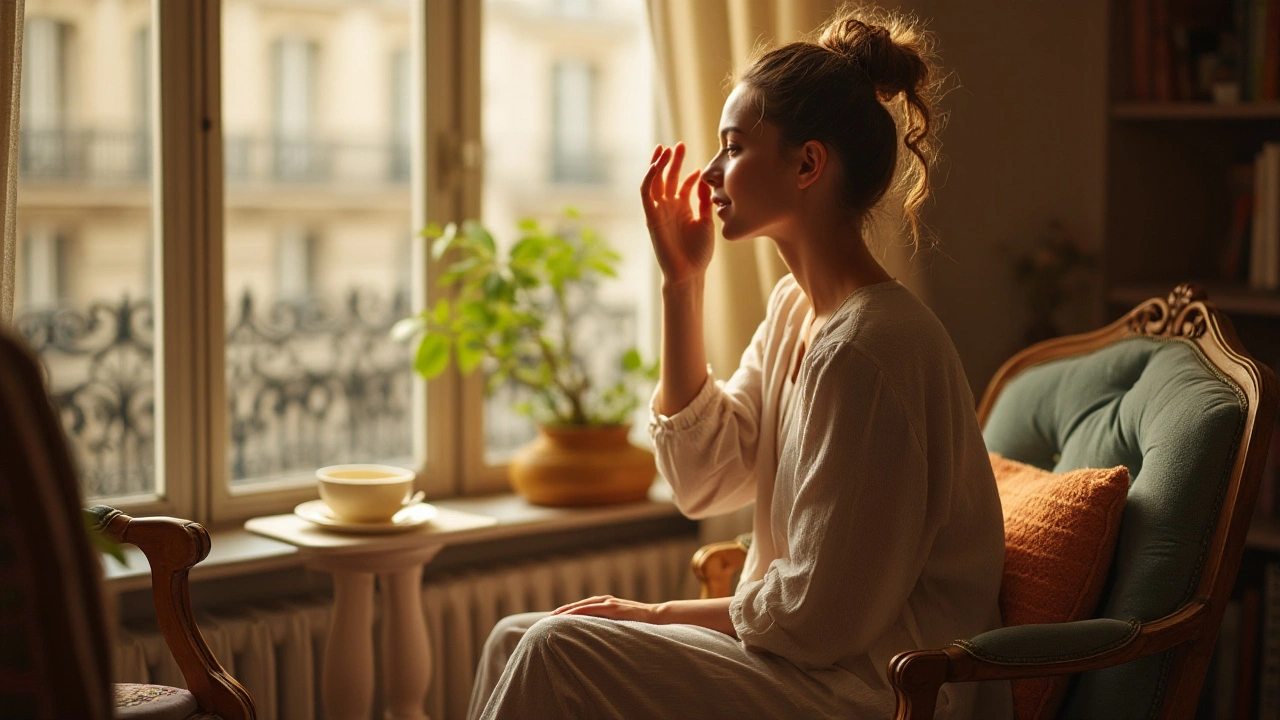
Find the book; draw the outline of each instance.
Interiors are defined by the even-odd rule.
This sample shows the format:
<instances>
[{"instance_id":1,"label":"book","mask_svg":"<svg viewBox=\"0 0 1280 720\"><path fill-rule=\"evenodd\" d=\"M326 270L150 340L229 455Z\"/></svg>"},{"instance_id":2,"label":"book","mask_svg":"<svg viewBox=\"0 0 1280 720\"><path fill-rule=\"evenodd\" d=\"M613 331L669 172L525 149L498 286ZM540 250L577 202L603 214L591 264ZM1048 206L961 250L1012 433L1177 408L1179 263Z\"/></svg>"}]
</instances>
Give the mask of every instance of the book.
<instances>
[{"instance_id":1,"label":"book","mask_svg":"<svg viewBox=\"0 0 1280 720\"><path fill-rule=\"evenodd\" d=\"M1265 0L1265 17L1264 40L1262 52L1261 86L1259 99L1265 101L1273 101L1277 99L1277 92L1280 87L1280 0Z\"/></svg>"},{"instance_id":2,"label":"book","mask_svg":"<svg viewBox=\"0 0 1280 720\"><path fill-rule=\"evenodd\" d=\"M1132 48L1133 98L1138 101L1147 101L1151 99L1150 48L1150 0L1133 0L1132 9L1133 37Z\"/></svg>"},{"instance_id":3,"label":"book","mask_svg":"<svg viewBox=\"0 0 1280 720\"><path fill-rule=\"evenodd\" d=\"M1250 238L1253 216L1254 194L1254 169L1252 165L1241 163L1233 166L1230 172L1230 182L1232 217L1223 254L1221 271L1222 279L1229 283L1237 283L1246 281L1246 253Z\"/></svg>"},{"instance_id":4,"label":"book","mask_svg":"<svg viewBox=\"0 0 1280 720\"><path fill-rule=\"evenodd\" d=\"M1266 143L1256 157L1254 202L1249 257L1248 283L1251 288L1261 290L1280 290L1280 143Z\"/></svg>"},{"instance_id":5,"label":"book","mask_svg":"<svg viewBox=\"0 0 1280 720\"><path fill-rule=\"evenodd\" d=\"M1171 45L1170 4L1171 0L1152 0L1151 61L1154 83L1153 93L1154 99L1160 102L1171 102L1174 98L1174 83L1173 60Z\"/></svg>"}]
</instances>

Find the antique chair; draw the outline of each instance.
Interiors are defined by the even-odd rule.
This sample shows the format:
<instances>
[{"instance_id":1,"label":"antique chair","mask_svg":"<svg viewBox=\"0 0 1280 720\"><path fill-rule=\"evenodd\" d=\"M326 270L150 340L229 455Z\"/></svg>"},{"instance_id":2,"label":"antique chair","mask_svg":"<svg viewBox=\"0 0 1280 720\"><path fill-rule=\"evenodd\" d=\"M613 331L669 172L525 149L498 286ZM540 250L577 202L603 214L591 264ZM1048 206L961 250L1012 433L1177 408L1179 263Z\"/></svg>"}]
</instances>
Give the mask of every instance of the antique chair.
<instances>
[{"instance_id":1,"label":"antique chair","mask_svg":"<svg viewBox=\"0 0 1280 720\"><path fill-rule=\"evenodd\" d=\"M0 716L43 718L222 718L226 720L250 720L256 716L250 696L215 660L194 622L188 587L188 570L209 554L209 535L199 524L163 517L133 519L109 507L95 507L91 512L98 529L114 540L139 546L150 564L157 621L190 691L151 685L111 685L107 622L103 607L100 557L89 545L77 478L67 444L46 393L37 363L16 338L0 330L0 496Z\"/></svg>"},{"instance_id":2,"label":"antique chair","mask_svg":"<svg viewBox=\"0 0 1280 720\"><path fill-rule=\"evenodd\" d=\"M1019 352L993 378L977 411L989 449L1011 459L1056 472L1127 465L1132 478L1109 576L1093 620L1007 627L937 649L903 652L893 658L886 672L898 696L897 720L932 718L939 689L943 683L1074 675L1057 716L1064 718L1192 718L1220 623L1241 559L1277 404L1276 376L1245 353L1229 322L1194 284L1183 284L1164 299L1148 299L1114 323L1094 332L1046 341ZM707 596L728 594L731 575L742 568L744 553L741 543L721 543L696 553L693 564Z\"/></svg>"}]
</instances>

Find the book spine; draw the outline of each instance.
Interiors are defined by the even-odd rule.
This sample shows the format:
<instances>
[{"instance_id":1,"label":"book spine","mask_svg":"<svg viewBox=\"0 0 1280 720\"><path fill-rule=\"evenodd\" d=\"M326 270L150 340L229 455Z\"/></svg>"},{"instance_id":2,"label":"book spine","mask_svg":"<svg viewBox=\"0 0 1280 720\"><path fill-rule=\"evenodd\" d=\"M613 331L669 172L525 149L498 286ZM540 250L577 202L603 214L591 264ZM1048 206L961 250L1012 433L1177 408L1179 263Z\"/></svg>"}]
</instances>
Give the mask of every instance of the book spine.
<instances>
[{"instance_id":1,"label":"book spine","mask_svg":"<svg viewBox=\"0 0 1280 720\"><path fill-rule=\"evenodd\" d=\"M1255 101L1262 99L1262 82L1265 59L1265 51L1267 23L1267 12L1268 0L1253 0L1253 14L1251 18L1250 34L1251 38L1250 65L1250 100Z\"/></svg>"},{"instance_id":2,"label":"book spine","mask_svg":"<svg viewBox=\"0 0 1280 720\"><path fill-rule=\"evenodd\" d=\"M1133 39L1132 44L1133 98L1138 101L1147 101L1151 100L1150 47L1150 0L1133 0L1132 5Z\"/></svg>"},{"instance_id":3,"label":"book spine","mask_svg":"<svg viewBox=\"0 0 1280 720\"><path fill-rule=\"evenodd\" d=\"M1249 286L1256 289L1262 287L1263 281L1261 259L1261 250L1265 233L1264 224L1265 208L1267 195L1265 163L1263 159L1263 153L1259 152L1255 160L1254 167L1254 197L1253 218L1251 232L1248 275Z\"/></svg>"},{"instance_id":4,"label":"book spine","mask_svg":"<svg viewBox=\"0 0 1280 720\"><path fill-rule=\"evenodd\" d=\"M1266 0L1264 42L1260 99L1266 101L1273 101L1277 99L1277 92L1280 87L1280 0Z\"/></svg>"},{"instance_id":5,"label":"book spine","mask_svg":"<svg viewBox=\"0 0 1280 720\"><path fill-rule=\"evenodd\" d=\"M1171 102L1174 95L1173 88L1174 84L1172 63L1171 38L1171 30L1169 14L1169 5L1171 0L1152 0L1153 6L1152 49L1152 62L1154 74L1154 96L1158 102Z\"/></svg>"},{"instance_id":6,"label":"book spine","mask_svg":"<svg viewBox=\"0 0 1280 720\"><path fill-rule=\"evenodd\" d=\"M1266 162L1267 181L1267 190L1265 214L1263 218L1266 233L1262 236L1262 287L1266 290L1273 290L1280 285L1280 273L1275 260L1280 257L1280 143L1268 142L1262 148L1262 155Z\"/></svg>"},{"instance_id":7,"label":"book spine","mask_svg":"<svg viewBox=\"0 0 1280 720\"><path fill-rule=\"evenodd\" d=\"M1251 66L1249 54L1251 34L1249 30L1252 4L1253 0L1234 0L1234 15L1235 43L1237 54L1234 72L1239 91L1239 99L1246 102L1251 99L1248 94L1248 71Z\"/></svg>"}]
</instances>

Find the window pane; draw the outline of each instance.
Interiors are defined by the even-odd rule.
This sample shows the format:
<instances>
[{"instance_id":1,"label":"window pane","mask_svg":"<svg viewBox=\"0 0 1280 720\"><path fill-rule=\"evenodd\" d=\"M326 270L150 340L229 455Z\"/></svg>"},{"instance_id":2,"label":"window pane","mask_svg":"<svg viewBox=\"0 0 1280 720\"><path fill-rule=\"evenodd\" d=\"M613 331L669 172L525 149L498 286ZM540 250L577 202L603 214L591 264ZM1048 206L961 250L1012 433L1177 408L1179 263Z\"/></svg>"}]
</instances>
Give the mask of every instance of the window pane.
<instances>
[{"instance_id":1,"label":"window pane","mask_svg":"<svg viewBox=\"0 0 1280 720\"><path fill-rule=\"evenodd\" d=\"M594 229L624 256L619 279L604 282L591 297L578 299L574 324L575 348L599 388L616 378L620 357L628 347L639 346L646 359L653 358L654 296L654 264L643 216L635 191L654 145L653 67L644 0L485 0L483 36L483 135L485 150L483 221L507 248L515 239L519 219L532 217L571 233L580 225ZM502 387L485 402L486 460L496 463L535 435L531 423L510 409L524 397L517 387ZM581 219L569 223L561 213L567 207L579 211Z\"/></svg>"},{"instance_id":2,"label":"window pane","mask_svg":"<svg viewBox=\"0 0 1280 720\"><path fill-rule=\"evenodd\" d=\"M154 414L156 398L155 349L159 340L155 322L151 152L151 4L146 0L100 2L93 0L26 0L19 139L18 251L15 326L39 354L82 477L83 491L88 499L159 495L164 489L156 473L156 449L160 440Z\"/></svg>"},{"instance_id":3,"label":"window pane","mask_svg":"<svg viewBox=\"0 0 1280 720\"><path fill-rule=\"evenodd\" d=\"M343 462L413 463L415 437L410 349L388 339L390 325L409 313L411 247L409 165L409 0L353 0L312 3L228 0L223 3L223 97L226 186L225 234L226 354L229 412L228 459L232 485L244 486L279 477L307 475L319 466Z\"/></svg>"}]
</instances>

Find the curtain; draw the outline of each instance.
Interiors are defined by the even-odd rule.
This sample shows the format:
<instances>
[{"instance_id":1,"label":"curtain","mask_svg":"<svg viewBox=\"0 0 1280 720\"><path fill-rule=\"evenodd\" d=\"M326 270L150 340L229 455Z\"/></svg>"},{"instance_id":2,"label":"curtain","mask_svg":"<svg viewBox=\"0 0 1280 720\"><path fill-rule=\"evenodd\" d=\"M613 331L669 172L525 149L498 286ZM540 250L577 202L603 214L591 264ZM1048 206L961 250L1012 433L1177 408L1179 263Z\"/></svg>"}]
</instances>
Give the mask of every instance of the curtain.
<instances>
[{"instance_id":1,"label":"curtain","mask_svg":"<svg viewBox=\"0 0 1280 720\"><path fill-rule=\"evenodd\" d=\"M818 28L839 6L842 0L648 0L660 88L661 132L664 145L682 139L688 147L686 171L708 162L718 149L718 126L722 105L731 90L732 74L743 69L758 43L784 43L797 40ZM707 275L705 305L705 340L708 360L717 377L727 378L737 366L742 353L765 314L766 303L773 286L788 270L769 239L731 242L719 241ZM901 197L886 197L866 240L890 273L926 300L921 276L913 271L913 252L901 228ZM703 542L722 540L751 530L750 509L702 522Z\"/></svg>"},{"instance_id":2,"label":"curtain","mask_svg":"<svg viewBox=\"0 0 1280 720\"><path fill-rule=\"evenodd\" d=\"M19 94L20 89L24 0L0 0L0 68L8 68L7 72L0 71L0 192L0 279L0 326L11 323L14 305L16 254L16 208L18 161Z\"/></svg>"}]
</instances>

